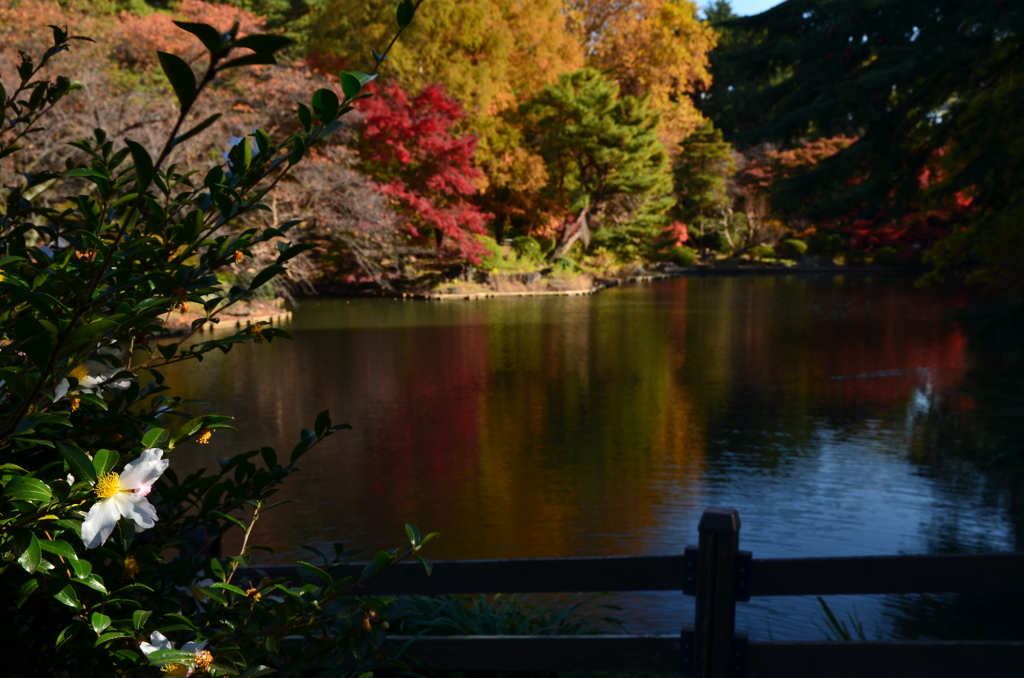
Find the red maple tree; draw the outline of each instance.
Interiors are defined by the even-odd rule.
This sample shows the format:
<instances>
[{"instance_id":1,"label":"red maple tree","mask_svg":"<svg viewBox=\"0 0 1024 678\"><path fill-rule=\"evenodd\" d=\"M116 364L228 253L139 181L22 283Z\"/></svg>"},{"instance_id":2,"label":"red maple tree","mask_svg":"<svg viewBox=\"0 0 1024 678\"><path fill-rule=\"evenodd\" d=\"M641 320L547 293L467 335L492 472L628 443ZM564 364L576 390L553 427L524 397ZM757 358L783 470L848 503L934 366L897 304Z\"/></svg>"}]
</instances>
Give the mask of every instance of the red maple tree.
<instances>
[{"instance_id":1,"label":"red maple tree","mask_svg":"<svg viewBox=\"0 0 1024 678\"><path fill-rule=\"evenodd\" d=\"M401 216L405 230L415 240L433 240L440 255L451 255L476 264L487 251L475 235L488 233L487 224L493 215L481 211L469 198L479 192L479 183L484 175L474 164L477 139L472 135L457 136L452 129L465 115L459 102L445 93L442 84L430 85L417 95L410 97L398 84L390 84L359 105L363 118L355 145L360 158L359 169L377 182L380 191L391 199L393 207Z\"/></svg>"}]
</instances>

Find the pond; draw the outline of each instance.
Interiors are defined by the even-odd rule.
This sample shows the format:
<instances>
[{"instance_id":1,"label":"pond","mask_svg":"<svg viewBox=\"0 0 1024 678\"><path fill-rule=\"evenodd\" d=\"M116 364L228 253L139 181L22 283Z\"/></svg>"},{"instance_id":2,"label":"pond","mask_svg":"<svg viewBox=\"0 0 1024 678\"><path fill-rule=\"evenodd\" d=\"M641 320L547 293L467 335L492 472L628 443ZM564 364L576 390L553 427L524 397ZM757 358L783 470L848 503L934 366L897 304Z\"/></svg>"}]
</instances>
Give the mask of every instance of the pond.
<instances>
[{"instance_id":1,"label":"pond","mask_svg":"<svg viewBox=\"0 0 1024 678\"><path fill-rule=\"evenodd\" d=\"M705 506L736 507L742 519L740 546L761 558L1016 550L1021 532L1010 507L1017 494L966 464L938 463L938 448L962 444L956 432L970 427L976 404L960 387L973 362L964 336L946 317L970 301L963 293L914 287L910 279L821 277L687 278L611 289L595 296L514 298L451 302L315 299L303 301L287 327L296 340L246 346L166 374L178 394L213 402L209 411L236 416L240 433L216 433L211 445L183 445L174 454L181 466L213 465L215 457L270 444L285 454L321 409L352 425L309 454L283 495L301 500L261 517L253 539L276 550L264 563L302 556L301 544L327 545L336 541L370 550L403 545L406 521L443 535L427 548L431 559L677 554L697 539L697 523ZM870 638L994 632L1014 635L998 602L943 596L833 596L826 600L841 617L856 613ZM778 597L739 604L737 628L755 639L823 639L824 614L814 597ZM673 593L616 595L629 630L671 633L692 620L693 600Z\"/></svg>"}]
</instances>

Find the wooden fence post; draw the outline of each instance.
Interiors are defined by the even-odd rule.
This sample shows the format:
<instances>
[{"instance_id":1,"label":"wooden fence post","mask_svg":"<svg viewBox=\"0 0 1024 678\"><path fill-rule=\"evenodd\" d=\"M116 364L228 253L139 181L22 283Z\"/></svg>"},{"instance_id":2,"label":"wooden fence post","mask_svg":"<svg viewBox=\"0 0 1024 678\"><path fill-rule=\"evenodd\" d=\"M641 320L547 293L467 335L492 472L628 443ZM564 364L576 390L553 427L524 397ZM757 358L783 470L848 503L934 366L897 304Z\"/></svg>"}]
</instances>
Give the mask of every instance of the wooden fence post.
<instances>
[{"instance_id":1,"label":"wooden fence post","mask_svg":"<svg viewBox=\"0 0 1024 678\"><path fill-rule=\"evenodd\" d=\"M696 610L693 665L695 678L728 678L732 673L732 656L735 619L738 538L741 520L735 509L709 507L704 512L699 524L699 543L696 592Z\"/></svg>"}]
</instances>

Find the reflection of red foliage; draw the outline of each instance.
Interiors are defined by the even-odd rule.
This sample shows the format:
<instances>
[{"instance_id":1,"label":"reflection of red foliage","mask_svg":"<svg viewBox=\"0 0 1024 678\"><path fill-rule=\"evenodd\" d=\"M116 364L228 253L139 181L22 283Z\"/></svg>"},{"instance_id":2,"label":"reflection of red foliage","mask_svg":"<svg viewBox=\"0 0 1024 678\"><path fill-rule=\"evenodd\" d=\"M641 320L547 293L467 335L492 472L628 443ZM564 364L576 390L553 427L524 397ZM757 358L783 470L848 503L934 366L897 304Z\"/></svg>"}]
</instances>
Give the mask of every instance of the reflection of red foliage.
<instances>
[{"instance_id":1,"label":"reflection of red foliage","mask_svg":"<svg viewBox=\"0 0 1024 678\"><path fill-rule=\"evenodd\" d=\"M477 263L486 250L474 235L487 233L486 223L492 216L481 211L467 199L478 191L477 183L484 175L473 162L477 141L473 135L452 136L452 126L465 115L458 101L446 95L441 85L431 85L411 99L397 84L390 84L378 95L361 103L364 120L357 149L361 159L362 169L380 184L380 190L391 198L397 211L404 216L406 230L414 238L433 236L439 248L443 247L460 258Z\"/></svg>"}]
</instances>

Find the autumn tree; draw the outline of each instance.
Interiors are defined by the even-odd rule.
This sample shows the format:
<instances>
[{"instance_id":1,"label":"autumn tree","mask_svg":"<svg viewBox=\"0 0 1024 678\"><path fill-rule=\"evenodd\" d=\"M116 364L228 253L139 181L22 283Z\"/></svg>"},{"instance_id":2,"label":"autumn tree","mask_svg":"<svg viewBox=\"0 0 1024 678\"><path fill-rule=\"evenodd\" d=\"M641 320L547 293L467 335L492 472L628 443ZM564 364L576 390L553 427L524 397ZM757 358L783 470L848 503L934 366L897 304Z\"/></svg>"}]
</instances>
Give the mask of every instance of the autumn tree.
<instances>
[{"instance_id":1,"label":"autumn tree","mask_svg":"<svg viewBox=\"0 0 1024 678\"><path fill-rule=\"evenodd\" d=\"M547 259L554 261L564 256L578 240L587 245L593 228L607 227L626 232L636 238L654 238L668 221L664 214L673 204L671 175L666 151L658 136L659 115L650 105L647 97L621 96L618 85L594 69L584 69L565 75L520 106L526 138L531 147L546 163L548 179L544 194L557 221L557 243Z\"/></svg>"},{"instance_id":2,"label":"autumn tree","mask_svg":"<svg viewBox=\"0 0 1024 678\"><path fill-rule=\"evenodd\" d=\"M689 0L569 0L567 10L578 38L587 46L587 63L615 80L624 94L638 96L649 94L650 104L662 116L662 139L673 146L694 130L703 118L690 97L711 84L708 54L715 46L717 35L710 25L698 19L698 8Z\"/></svg>"},{"instance_id":3,"label":"autumn tree","mask_svg":"<svg viewBox=\"0 0 1024 678\"><path fill-rule=\"evenodd\" d=\"M429 86L411 98L398 84L392 83L360 105L363 117L355 147L360 159L358 168L378 183L381 192L389 197L406 233L415 241L433 241L438 254L451 256L477 263L485 250L476 235L486 234L490 215L479 210L471 201L483 176L472 160L477 146L475 136L453 134L453 127L464 115L461 105L439 85Z\"/></svg>"}]
</instances>

